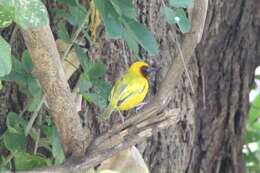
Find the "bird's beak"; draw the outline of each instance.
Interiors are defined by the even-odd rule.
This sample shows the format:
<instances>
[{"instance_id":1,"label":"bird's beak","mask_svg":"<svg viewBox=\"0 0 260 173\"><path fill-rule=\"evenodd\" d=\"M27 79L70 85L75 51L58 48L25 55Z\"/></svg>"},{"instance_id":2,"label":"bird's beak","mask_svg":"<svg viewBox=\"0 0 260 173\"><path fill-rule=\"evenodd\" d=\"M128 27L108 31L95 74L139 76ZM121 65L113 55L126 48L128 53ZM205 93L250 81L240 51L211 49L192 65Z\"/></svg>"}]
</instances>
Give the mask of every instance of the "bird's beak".
<instances>
[{"instance_id":1,"label":"bird's beak","mask_svg":"<svg viewBox=\"0 0 260 173\"><path fill-rule=\"evenodd\" d=\"M159 67L153 66L149 66L147 69L148 74L149 73L153 72L157 72L156 73L160 71L161 68Z\"/></svg>"}]
</instances>

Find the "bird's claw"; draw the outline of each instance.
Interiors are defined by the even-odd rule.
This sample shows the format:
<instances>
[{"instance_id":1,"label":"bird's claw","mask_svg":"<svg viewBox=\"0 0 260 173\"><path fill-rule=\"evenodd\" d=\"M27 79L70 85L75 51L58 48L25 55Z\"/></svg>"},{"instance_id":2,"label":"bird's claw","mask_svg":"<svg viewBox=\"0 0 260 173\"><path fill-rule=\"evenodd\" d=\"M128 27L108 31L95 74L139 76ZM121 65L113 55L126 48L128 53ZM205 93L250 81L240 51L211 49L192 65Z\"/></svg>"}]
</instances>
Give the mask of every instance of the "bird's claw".
<instances>
[{"instance_id":1,"label":"bird's claw","mask_svg":"<svg viewBox=\"0 0 260 173\"><path fill-rule=\"evenodd\" d=\"M148 102L143 102L138 105L137 106L135 109L136 113L140 111L147 103L148 105Z\"/></svg>"},{"instance_id":2,"label":"bird's claw","mask_svg":"<svg viewBox=\"0 0 260 173\"><path fill-rule=\"evenodd\" d=\"M124 124L124 118L123 114L119 111L119 115L121 123Z\"/></svg>"}]
</instances>

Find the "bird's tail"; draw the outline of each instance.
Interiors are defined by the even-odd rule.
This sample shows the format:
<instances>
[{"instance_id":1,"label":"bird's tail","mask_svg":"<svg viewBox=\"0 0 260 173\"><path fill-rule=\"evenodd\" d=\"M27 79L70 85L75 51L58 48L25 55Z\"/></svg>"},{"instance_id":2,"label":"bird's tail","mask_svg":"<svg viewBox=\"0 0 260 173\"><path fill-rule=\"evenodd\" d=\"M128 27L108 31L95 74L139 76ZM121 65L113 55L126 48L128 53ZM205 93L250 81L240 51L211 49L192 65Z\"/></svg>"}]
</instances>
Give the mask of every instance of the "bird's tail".
<instances>
[{"instance_id":1,"label":"bird's tail","mask_svg":"<svg viewBox=\"0 0 260 173\"><path fill-rule=\"evenodd\" d=\"M102 114L101 117L102 120L107 120L115 109L110 105L108 105L108 106Z\"/></svg>"}]
</instances>

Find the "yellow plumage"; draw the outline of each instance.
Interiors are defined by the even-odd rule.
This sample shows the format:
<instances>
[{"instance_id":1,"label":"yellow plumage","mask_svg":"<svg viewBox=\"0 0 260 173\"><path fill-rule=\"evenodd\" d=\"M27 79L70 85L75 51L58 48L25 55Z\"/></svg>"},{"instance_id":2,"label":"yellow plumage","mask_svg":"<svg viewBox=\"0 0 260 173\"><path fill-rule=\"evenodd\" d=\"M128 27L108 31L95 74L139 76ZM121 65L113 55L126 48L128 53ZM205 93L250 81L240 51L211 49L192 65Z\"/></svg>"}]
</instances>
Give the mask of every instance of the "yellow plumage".
<instances>
[{"instance_id":1,"label":"yellow plumage","mask_svg":"<svg viewBox=\"0 0 260 173\"><path fill-rule=\"evenodd\" d=\"M111 91L109 99L109 104L106 110L102 115L102 119L108 119L113 111L123 111L128 110L137 106L143 101L148 91L149 86L148 81L146 78L146 73L145 75L143 70L148 69L149 65L142 61L138 61L138 62L133 63L128 70L115 84Z\"/></svg>"}]
</instances>

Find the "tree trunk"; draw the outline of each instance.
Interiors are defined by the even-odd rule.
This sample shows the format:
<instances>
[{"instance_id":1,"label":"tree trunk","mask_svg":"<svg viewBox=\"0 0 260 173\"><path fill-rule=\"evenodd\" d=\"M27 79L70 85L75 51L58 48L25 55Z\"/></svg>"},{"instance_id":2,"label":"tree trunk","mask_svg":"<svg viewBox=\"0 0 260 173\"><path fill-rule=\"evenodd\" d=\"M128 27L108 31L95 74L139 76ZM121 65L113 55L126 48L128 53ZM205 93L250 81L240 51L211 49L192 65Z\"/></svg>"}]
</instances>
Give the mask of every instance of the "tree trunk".
<instances>
[{"instance_id":1,"label":"tree trunk","mask_svg":"<svg viewBox=\"0 0 260 173\"><path fill-rule=\"evenodd\" d=\"M218 0L214 1L210 1L208 11L203 38L196 50L193 61L189 66L193 84L196 88L196 95L191 94L188 82L185 76L176 90L176 98L171 105L181 107L183 120L180 124L178 129L167 129L162 132L155 135L142 145L145 158L150 167L152 173L179 173L183 172L196 173L200 172L211 173L240 173L245 172L243 156L242 151L245 120L248 110L249 93L254 74L256 55L257 57L257 41L259 37L259 22L257 26L255 15L257 6L253 1L239 0L225 1ZM155 32L160 39L159 33L164 33L167 27L157 26L152 23L159 23L150 19L150 23L156 32ZM161 49L171 53L171 41L166 38L162 38L165 43ZM164 58L169 56L165 54L161 56L161 61L168 61ZM148 2L144 2L144 6L153 6Z\"/></svg>"},{"instance_id":2,"label":"tree trunk","mask_svg":"<svg viewBox=\"0 0 260 173\"><path fill-rule=\"evenodd\" d=\"M259 13L257 20L256 10L260 2L243 0L234 0L228 1L216 0L209 2L208 12L202 40L196 49L196 53L188 67L195 93L191 93L191 87L186 74L183 74L183 77L176 89L175 99L170 103L169 107L176 107L181 108L181 120L177 128L170 128L156 134L145 142L138 145L150 169L151 173L196 173L200 172L211 173L239 173L245 172L245 166L242 151L245 121L248 110L249 101L248 96L253 78L257 53L257 40L259 37ZM171 26L167 25L161 12L161 0L145 0L136 2L140 16L140 21L146 24L152 31L155 35L160 46L160 54L155 57L149 57L142 52L142 54L147 61L162 67L160 74L151 80L151 86L150 95L154 95L156 92L161 80L165 75L171 62L174 62L174 56L177 51L176 44L170 34ZM127 65L132 59L127 59L132 55L125 48L121 41L108 42L103 33L103 38L96 44L103 48L98 54L96 48L92 48L92 57L106 57L105 61L109 64L111 63L110 70L114 77L111 81L118 77ZM147 99L152 99L152 96Z\"/></svg>"}]
</instances>

